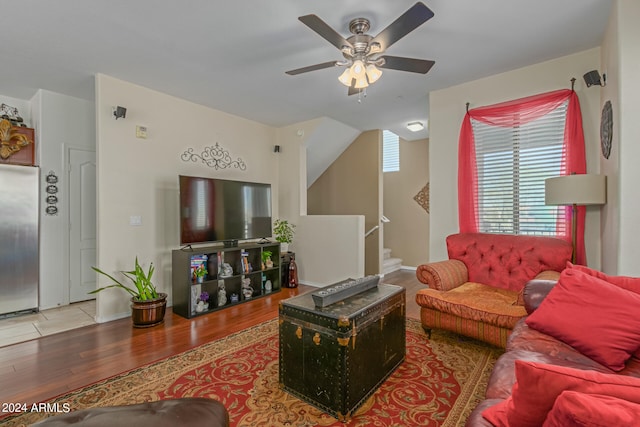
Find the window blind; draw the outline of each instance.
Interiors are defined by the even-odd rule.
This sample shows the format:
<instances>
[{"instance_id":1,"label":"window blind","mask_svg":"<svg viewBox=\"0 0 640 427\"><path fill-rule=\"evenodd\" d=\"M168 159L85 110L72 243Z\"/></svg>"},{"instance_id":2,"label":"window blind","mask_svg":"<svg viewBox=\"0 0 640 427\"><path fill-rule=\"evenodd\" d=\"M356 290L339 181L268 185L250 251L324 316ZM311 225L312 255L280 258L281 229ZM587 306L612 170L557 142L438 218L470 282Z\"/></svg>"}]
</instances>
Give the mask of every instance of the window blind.
<instances>
[{"instance_id":1,"label":"window blind","mask_svg":"<svg viewBox=\"0 0 640 427\"><path fill-rule=\"evenodd\" d=\"M563 221L557 222L564 216L558 216L558 207L545 205L545 193L544 182L546 178L558 176L566 169L562 153L568 101L549 113L536 120L521 125L517 113L513 117L513 124L510 128L485 124L473 119L471 121L475 141L478 176L478 211L479 231L483 232L554 236L558 234L566 234L569 224Z\"/></svg>"},{"instance_id":2,"label":"window blind","mask_svg":"<svg viewBox=\"0 0 640 427\"><path fill-rule=\"evenodd\" d=\"M387 130L383 130L383 172L392 172L399 171L400 167L399 160L399 136L392 132Z\"/></svg>"}]
</instances>

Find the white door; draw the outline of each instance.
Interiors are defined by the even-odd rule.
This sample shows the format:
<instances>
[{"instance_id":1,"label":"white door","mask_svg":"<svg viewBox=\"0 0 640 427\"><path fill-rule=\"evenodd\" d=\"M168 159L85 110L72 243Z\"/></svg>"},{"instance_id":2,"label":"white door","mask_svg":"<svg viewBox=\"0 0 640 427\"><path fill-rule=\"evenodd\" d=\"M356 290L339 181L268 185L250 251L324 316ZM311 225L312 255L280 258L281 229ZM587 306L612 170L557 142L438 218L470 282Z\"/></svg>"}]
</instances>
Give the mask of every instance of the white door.
<instances>
[{"instance_id":1,"label":"white door","mask_svg":"<svg viewBox=\"0 0 640 427\"><path fill-rule=\"evenodd\" d=\"M71 303L95 298L95 295L87 294L96 288L96 274L91 268L96 263L96 175L95 152L71 148L69 152L69 251L69 273L70 299Z\"/></svg>"}]
</instances>

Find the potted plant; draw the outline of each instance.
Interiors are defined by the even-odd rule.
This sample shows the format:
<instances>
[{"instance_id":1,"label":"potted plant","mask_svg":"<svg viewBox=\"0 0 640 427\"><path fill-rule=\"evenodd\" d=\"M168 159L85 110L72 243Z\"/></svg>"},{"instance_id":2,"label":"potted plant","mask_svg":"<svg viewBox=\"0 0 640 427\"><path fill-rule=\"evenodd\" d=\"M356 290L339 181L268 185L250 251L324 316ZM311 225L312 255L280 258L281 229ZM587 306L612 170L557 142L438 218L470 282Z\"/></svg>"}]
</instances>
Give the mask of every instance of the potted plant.
<instances>
[{"instance_id":1,"label":"potted plant","mask_svg":"<svg viewBox=\"0 0 640 427\"><path fill-rule=\"evenodd\" d=\"M167 293L158 293L151 280L154 272L154 267L152 262L147 272L142 269L136 256L134 270L130 271L121 271L122 274L132 282L133 286L128 286L122 283L112 276L96 267L92 267L93 270L107 277L114 282L112 285L101 287L89 293L92 294L97 293L110 288L118 288L122 289L131 295L132 320L134 327L149 327L162 323L165 315Z\"/></svg>"},{"instance_id":2,"label":"potted plant","mask_svg":"<svg viewBox=\"0 0 640 427\"><path fill-rule=\"evenodd\" d=\"M288 245L292 242L295 232L294 228L296 227L295 225L290 223L286 220L276 219L274 223L274 233L276 236L276 241L281 242L281 247L283 252L288 252Z\"/></svg>"},{"instance_id":3,"label":"potted plant","mask_svg":"<svg viewBox=\"0 0 640 427\"><path fill-rule=\"evenodd\" d=\"M204 279L208 273L208 272L204 265L200 264L199 266L195 268L193 274L196 279L197 283L203 283Z\"/></svg>"},{"instance_id":4,"label":"potted plant","mask_svg":"<svg viewBox=\"0 0 640 427\"><path fill-rule=\"evenodd\" d=\"M264 250L261 255L262 261L262 269L269 268L273 267L273 261L271 260L272 252L273 251Z\"/></svg>"}]
</instances>

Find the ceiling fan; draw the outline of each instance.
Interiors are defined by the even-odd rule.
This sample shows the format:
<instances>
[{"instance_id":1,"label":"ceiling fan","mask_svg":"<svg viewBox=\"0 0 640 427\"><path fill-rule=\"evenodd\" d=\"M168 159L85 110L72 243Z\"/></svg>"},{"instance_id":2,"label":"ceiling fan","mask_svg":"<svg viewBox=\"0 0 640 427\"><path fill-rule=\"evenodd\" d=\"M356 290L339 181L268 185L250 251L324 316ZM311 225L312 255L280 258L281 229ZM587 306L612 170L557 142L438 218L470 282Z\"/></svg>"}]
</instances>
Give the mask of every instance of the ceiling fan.
<instances>
[{"instance_id":1,"label":"ceiling fan","mask_svg":"<svg viewBox=\"0 0 640 427\"><path fill-rule=\"evenodd\" d=\"M435 61L385 55L382 55L390 46L434 16L434 14L424 3L418 2L378 34L374 37L365 33L370 30L370 21L365 18L357 18L352 20L349 25L349 30L353 35L346 39L334 30L317 16L312 14L299 17L299 20L340 50L345 59L341 61L331 61L287 71L287 75L295 75L317 70L337 66L348 68L339 76L339 81L349 87L348 95L358 93L379 79L383 72L378 68L391 69L426 74L435 63Z\"/></svg>"}]
</instances>

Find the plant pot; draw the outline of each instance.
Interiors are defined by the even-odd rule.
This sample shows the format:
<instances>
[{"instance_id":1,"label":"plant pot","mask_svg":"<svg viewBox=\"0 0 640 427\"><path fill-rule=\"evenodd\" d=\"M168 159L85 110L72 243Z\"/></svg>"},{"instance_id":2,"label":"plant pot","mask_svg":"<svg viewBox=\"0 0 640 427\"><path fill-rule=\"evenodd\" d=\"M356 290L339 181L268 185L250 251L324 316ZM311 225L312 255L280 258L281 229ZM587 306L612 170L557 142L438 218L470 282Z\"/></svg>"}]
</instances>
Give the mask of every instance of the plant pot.
<instances>
[{"instance_id":1,"label":"plant pot","mask_svg":"<svg viewBox=\"0 0 640 427\"><path fill-rule=\"evenodd\" d=\"M132 304L131 303L133 327L142 328L151 327L163 323L167 301L166 303L167 293L159 293L157 298L145 301L141 301L131 298Z\"/></svg>"}]
</instances>

